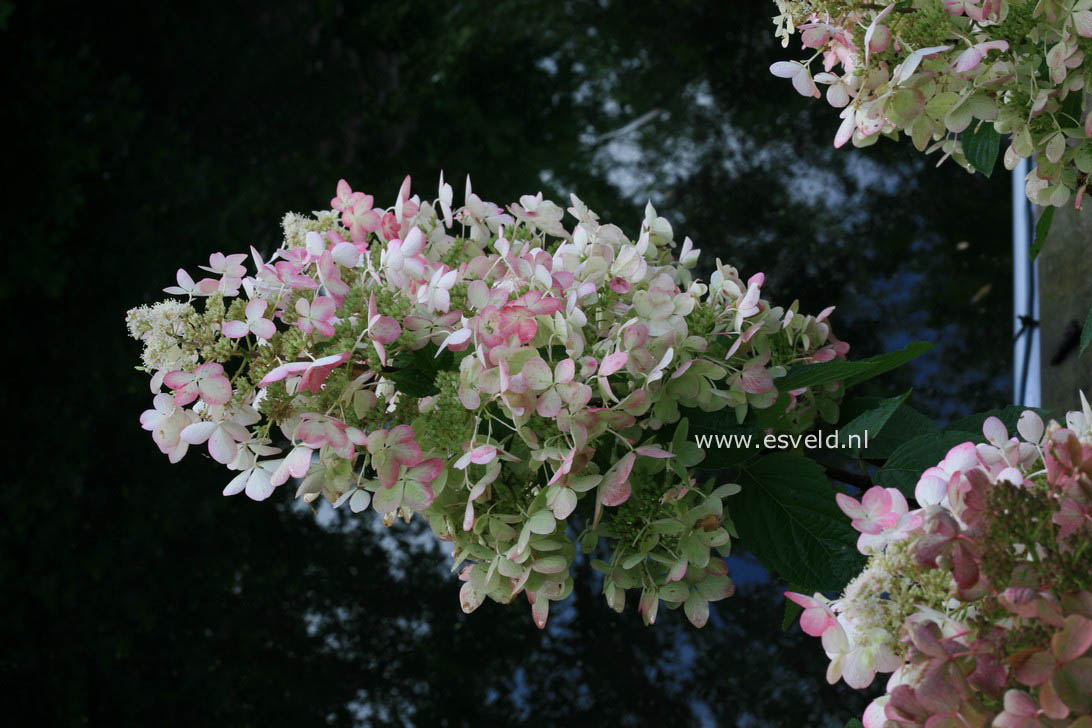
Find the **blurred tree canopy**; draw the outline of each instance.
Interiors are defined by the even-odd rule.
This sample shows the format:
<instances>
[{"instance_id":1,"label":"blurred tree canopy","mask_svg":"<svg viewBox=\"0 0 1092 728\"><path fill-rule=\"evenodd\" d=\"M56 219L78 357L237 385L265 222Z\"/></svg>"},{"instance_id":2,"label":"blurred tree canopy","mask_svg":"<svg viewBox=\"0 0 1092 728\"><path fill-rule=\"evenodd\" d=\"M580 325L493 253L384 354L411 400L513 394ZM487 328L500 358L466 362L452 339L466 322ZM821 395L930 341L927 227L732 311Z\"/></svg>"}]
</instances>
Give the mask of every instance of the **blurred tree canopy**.
<instances>
[{"instance_id":1,"label":"blurred tree canopy","mask_svg":"<svg viewBox=\"0 0 1092 728\"><path fill-rule=\"evenodd\" d=\"M823 653L796 628L780 632L780 589L765 583L740 589L701 633L669 614L653 630L605 608L591 573L582 574L569 609L540 634L522 605L462 615L443 552L413 527L381 528L369 516L321 525L281 494L276 509L218 495L224 475L198 454L171 467L136 422L151 400L122 320L127 308L159 298L178 267L199 264L213 251L272 250L284 211L323 208L340 176L389 206L405 173L413 175L415 191L431 196L440 168L455 185L470 171L477 193L500 203L540 189L561 202L573 191L606 218L635 231L647 198L704 252L707 272L717 256L749 274L763 269L771 298L814 311L835 303L834 328L860 357L924 338L940 346L919 363L873 384L881 393L914 384L917 407L942 418L1004 403L1009 350L1008 178L971 176L887 141L865 151L831 149L837 114L767 73L770 62L799 54L774 43L768 3L571 1L319 2L147 3L118 8L55 1L0 5L0 45L9 131L5 232L12 253L0 279L15 375L3 393L14 422L0 565L4 598L2 680L45 724L408 725L652 723L747 725L840 725L864 706L864 697L825 685Z\"/></svg>"}]
</instances>

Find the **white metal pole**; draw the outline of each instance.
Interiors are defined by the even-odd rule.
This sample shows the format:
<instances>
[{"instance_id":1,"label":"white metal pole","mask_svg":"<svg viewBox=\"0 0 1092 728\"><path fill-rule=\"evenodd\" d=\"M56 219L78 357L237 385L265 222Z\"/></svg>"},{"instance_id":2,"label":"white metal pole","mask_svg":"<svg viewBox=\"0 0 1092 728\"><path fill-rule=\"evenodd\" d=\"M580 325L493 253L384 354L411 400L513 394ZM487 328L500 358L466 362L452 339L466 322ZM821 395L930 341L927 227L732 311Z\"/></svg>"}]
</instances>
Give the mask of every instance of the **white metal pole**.
<instances>
[{"instance_id":1,"label":"white metal pole","mask_svg":"<svg viewBox=\"0 0 1092 728\"><path fill-rule=\"evenodd\" d=\"M1014 368L1013 387L1013 402L1018 405L1036 407L1041 405L1040 356L1039 330L1037 324L1039 317L1038 266L1030 260L1029 252L1034 236L1035 220L1025 193L1025 179L1030 169L1028 160L1023 159L1012 172L1013 282L1013 330L1014 334L1013 353Z\"/></svg>"}]
</instances>

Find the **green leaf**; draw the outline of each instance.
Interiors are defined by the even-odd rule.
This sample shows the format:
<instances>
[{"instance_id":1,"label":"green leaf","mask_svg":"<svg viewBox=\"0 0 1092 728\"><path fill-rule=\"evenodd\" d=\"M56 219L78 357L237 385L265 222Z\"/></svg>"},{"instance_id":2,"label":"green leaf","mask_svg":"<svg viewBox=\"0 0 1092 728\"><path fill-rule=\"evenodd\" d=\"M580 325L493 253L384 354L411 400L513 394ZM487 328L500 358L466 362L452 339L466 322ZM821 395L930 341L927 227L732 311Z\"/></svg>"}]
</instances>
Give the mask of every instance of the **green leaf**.
<instances>
[{"instance_id":1,"label":"green leaf","mask_svg":"<svg viewBox=\"0 0 1092 728\"><path fill-rule=\"evenodd\" d=\"M835 502L835 493L819 464L802 455L794 452L775 452L742 469L741 478L742 491L734 497L732 508L743 544L765 565L793 584L798 584L803 593L839 591L862 568L864 560L855 547L857 535Z\"/></svg>"},{"instance_id":2,"label":"green leaf","mask_svg":"<svg viewBox=\"0 0 1092 728\"><path fill-rule=\"evenodd\" d=\"M1062 121L1065 126L1075 127L1081 125L1083 99L1083 95L1079 93L1069 93L1063 102L1060 109L1060 113L1070 118Z\"/></svg>"},{"instance_id":3,"label":"green leaf","mask_svg":"<svg viewBox=\"0 0 1092 728\"><path fill-rule=\"evenodd\" d=\"M910 440L895 450L875 478L876 483L885 487L895 487L908 497L913 497L916 484L924 470L940 462L951 448L963 442L980 440L982 438L969 432L957 431L946 431L923 434Z\"/></svg>"},{"instance_id":4,"label":"green leaf","mask_svg":"<svg viewBox=\"0 0 1092 728\"><path fill-rule=\"evenodd\" d=\"M408 368L384 373L384 375L395 383L399 392L412 397L424 397L438 394L439 390L434 384L434 377L430 378L427 373L417 370Z\"/></svg>"},{"instance_id":5,"label":"green leaf","mask_svg":"<svg viewBox=\"0 0 1092 728\"><path fill-rule=\"evenodd\" d=\"M850 441L850 436L857 436L859 440L863 440L862 445L866 446L870 439L876 439L892 416L910 395L912 390L908 391L899 396L883 400L874 408L862 413L854 418L848 423L839 428L839 447L846 447ZM854 448L854 453L859 453L861 447Z\"/></svg>"},{"instance_id":6,"label":"green leaf","mask_svg":"<svg viewBox=\"0 0 1092 728\"><path fill-rule=\"evenodd\" d=\"M1035 226L1035 239L1030 250L1030 258L1034 261L1040 253L1045 243L1050 230L1053 218L1054 210L1054 206L1048 206L1041 214Z\"/></svg>"},{"instance_id":7,"label":"green leaf","mask_svg":"<svg viewBox=\"0 0 1092 728\"><path fill-rule=\"evenodd\" d=\"M1000 135L991 122L981 122L977 129L969 133L965 132L962 136L962 148L969 163L977 170L987 177L990 177L995 166L1000 146Z\"/></svg>"},{"instance_id":8,"label":"green leaf","mask_svg":"<svg viewBox=\"0 0 1092 728\"><path fill-rule=\"evenodd\" d=\"M1092 343L1092 307L1090 309L1084 325L1080 341L1079 356L1084 354L1084 353Z\"/></svg>"},{"instance_id":9,"label":"green leaf","mask_svg":"<svg viewBox=\"0 0 1092 728\"><path fill-rule=\"evenodd\" d=\"M781 627L782 631L788 631L803 611L802 607L786 597L785 605ZM789 584L787 591L800 593L804 588L795 584Z\"/></svg>"},{"instance_id":10,"label":"green leaf","mask_svg":"<svg viewBox=\"0 0 1092 728\"><path fill-rule=\"evenodd\" d=\"M843 728L864 728L863 724L859 719L855 718L851 718L846 723Z\"/></svg>"},{"instance_id":11,"label":"green leaf","mask_svg":"<svg viewBox=\"0 0 1092 728\"><path fill-rule=\"evenodd\" d=\"M878 435L874 437L870 434L868 447L860 452L860 457L873 460L884 460L909 439L932 432L939 432L941 428L930 418L904 402L892 414ZM878 397L857 397L847 401L844 407L847 422L868 411L877 408L884 400Z\"/></svg>"},{"instance_id":12,"label":"green leaf","mask_svg":"<svg viewBox=\"0 0 1092 728\"><path fill-rule=\"evenodd\" d=\"M680 444L675 454L676 458L683 467L692 467L703 461L705 454L702 449L692 442L687 441Z\"/></svg>"},{"instance_id":13,"label":"green leaf","mask_svg":"<svg viewBox=\"0 0 1092 728\"><path fill-rule=\"evenodd\" d=\"M699 568L704 568L708 563L710 555L710 551L709 547L702 543L698 537L693 534L689 534L681 539L679 544L682 552L685 556L690 564Z\"/></svg>"},{"instance_id":14,"label":"green leaf","mask_svg":"<svg viewBox=\"0 0 1092 728\"><path fill-rule=\"evenodd\" d=\"M1015 405L1010 405L1003 408L997 408L982 412L973 414L950 423L945 429L949 431L955 431L971 433L976 433L976 439L981 441L982 426L986 419L992 416L997 417L1004 423L1011 436L1015 434L1020 415L1026 410L1031 410L1037 413L1045 422L1051 419L1059 419L1055 414L1045 409Z\"/></svg>"},{"instance_id":15,"label":"green leaf","mask_svg":"<svg viewBox=\"0 0 1092 728\"><path fill-rule=\"evenodd\" d=\"M798 366L789 371L786 377L775 382L780 390L791 390L806 386L814 386L841 379L847 388L896 368L920 356L933 348L933 344L925 342L913 342L902 350L860 360L850 361L841 360Z\"/></svg>"},{"instance_id":16,"label":"green leaf","mask_svg":"<svg viewBox=\"0 0 1092 728\"><path fill-rule=\"evenodd\" d=\"M785 414L790 402L790 398L787 388L782 387L779 392L778 397L770 407L759 409L751 408L749 413L753 421L754 426L764 431L770 428L781 429L778 424Z\"/></svg>"},{"instance_id":17,"label":"green leaf","mask_svg":"<svg viewBox=\"0 0 1092 728\"><path fill-rule=\"evenodd\" d=\"M436 357L438 347L431 343L427 346L415 351L401 352L394 357L391 367L384 368L384 375L395 383L401 393L414 397L424 397L436 394L440 391L434 384L438 371L451 369L454 365L454 355L448 349Z\"/></svg>"}]
</instances>

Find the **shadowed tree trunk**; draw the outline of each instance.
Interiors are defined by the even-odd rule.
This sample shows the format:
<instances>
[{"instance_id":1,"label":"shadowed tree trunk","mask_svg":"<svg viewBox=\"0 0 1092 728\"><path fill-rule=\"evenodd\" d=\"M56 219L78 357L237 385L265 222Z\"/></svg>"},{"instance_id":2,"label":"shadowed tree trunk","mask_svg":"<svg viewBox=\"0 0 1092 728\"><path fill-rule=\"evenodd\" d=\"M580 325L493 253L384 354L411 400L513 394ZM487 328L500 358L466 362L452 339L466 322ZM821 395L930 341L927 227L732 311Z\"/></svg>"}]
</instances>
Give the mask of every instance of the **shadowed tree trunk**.
<instances>
[{"instance_id":1,"label":"shadowed tree trunk","mask_svg":"<svg viewBox=\"0 0 1092 728\"><path fill-rule=\"evenodd\" d=\"M1079 355L1079 344L1081 331L1092 303L1092 214L1079 212L1068 206L1055 211L1051 231L1039 259L1042 383L1042 407L1061 413L1079 408L1078 390L1083 390L1087 396L1092 396L1092 348Z\"/></svg>"}]
</instances>

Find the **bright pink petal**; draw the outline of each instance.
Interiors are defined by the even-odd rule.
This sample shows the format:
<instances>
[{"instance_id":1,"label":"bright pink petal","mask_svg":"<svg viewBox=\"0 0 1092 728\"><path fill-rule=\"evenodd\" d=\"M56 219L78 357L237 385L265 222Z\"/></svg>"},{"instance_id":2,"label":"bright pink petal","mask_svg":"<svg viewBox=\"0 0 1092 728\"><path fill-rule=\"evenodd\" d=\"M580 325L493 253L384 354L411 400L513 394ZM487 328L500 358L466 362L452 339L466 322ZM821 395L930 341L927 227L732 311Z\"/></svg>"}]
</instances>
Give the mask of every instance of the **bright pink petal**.
<instances>
[{"instance_id":1,"label":"bright pink petal","mask_svg":"<svg viewBox=\"0 0 1092 728\"><path fill-rule=\"evenodd\" d=\"M285 379L286 377L300 374L312 367L313 364L317 364L322 361L320 358L319 362L293 362L279 366L270 371L259 383L259 387L264 387L272 383Z\"/></svg>"},{"instance_id":2,"label":"bright pink petal","mask_svg":"<svg viewBox=\"0 0 1092 728\"><path fill-rule=\"evenodd\" d=\"M194 380L194 374L180 370L176 370L165 375L163 379L163 383L172 390L182 388Z\"/></svg>"},{"instance_id":3,"label":"bright pink petal","mask_svg":"<svg viewBox=\"0 0 1092 728\"><path fill-rule=\"evenodd\" d=\"M810 636L815 637L821 637L827 630L835 625L837 621L826 606L817 606L805 609L800 618L800 625L803 631Z\"/></svg>"}]
</instances>

